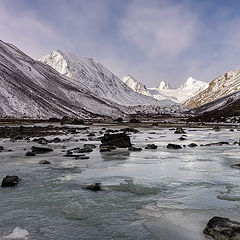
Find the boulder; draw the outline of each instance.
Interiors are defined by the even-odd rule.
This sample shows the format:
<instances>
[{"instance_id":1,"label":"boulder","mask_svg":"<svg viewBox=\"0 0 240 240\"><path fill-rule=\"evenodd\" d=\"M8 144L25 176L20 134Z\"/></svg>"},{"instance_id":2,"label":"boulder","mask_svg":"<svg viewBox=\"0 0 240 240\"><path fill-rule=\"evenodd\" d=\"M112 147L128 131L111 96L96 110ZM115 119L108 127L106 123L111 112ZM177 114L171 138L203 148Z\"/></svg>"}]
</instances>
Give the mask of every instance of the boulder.
<instances>
[{"instance_id":1,"label":"boulder","mask_svg":"<svg viewBox=\"0 0 240 240\"><path fill-rule=\"evenodd\" d=\"M85 160L91 158L88 156L78 156L80 157L75 157L75 159Z\"/></svg>"},{"instance_id":2,"label":"boulder","mask_svg":"<svg viewBox=\"0 0 240 240\"><path fill-rule=\"evenodd\" d=\"M58 137L56 137L50 142L56 143L60 143L61 141L62 140Z\"/></svg>"},{"instance_id":3,"label":"boulder","mask_svg":"<svg viewBox=\"0 0 240 240\"><path fill-rule=\"evenodd\" d=\"M85 148L79 149L75 152L80 153L89 153L93 151L93 149L88 147L83 147Z\"/></svg>"},{"instance_id":4,"label":"boulder","mask_svg":"<svg viewBox=\"0 0 240 240\"><path fill-rule=\"evenodd\" d=\"M119 133L115 134L104 134L104 136L99 139L101 139L102 145L114 146L120 148L127 148L132 146L131 142L130 141L130 137L125 133Z\"/></svg>"},{"instance_id":5,"label":"boulder","mask_svg":"<svg viewBox=\"0 0 240 240\"><path fill-rule=\"evenodd\" d=\"M93 149L97 147L95 144L84 144L84 148L92 148Z\"/></svg>"},{"instance_id":6,"label":"boulder","mask_svg":"<svg viewBox=\"0 0 240 240\"><path fill-rule=\"evenodd\" d=\"M21 179L17 176L10 176L8 175L2 180L1 187L11 187L16 186Z\"/></svg>"},{"instance_id":7,"label":"boulder","mask_svg":"<svg viewBox=\"0 0 240 240\"><path fill-rule=\"evenodd\" d=\"M149 144L144 148L147 149L157 149L159 147L157 145L153 144Z\"/></svg>"},{"instance_id":8,"label":"boulder","mask_svg":"<svg viewBox=\"0 0 240 240\"><path fill-rule=\"evenodd\" d=\"M27 151L26 154L26 156L35 156L36 154L36 153L31 151Z\"/></svg>"},{"instance_id":9,"label":"boulder","mask_svg":"<svg viewBox=\"0 0 240 240\"><path fill-rule=\"evenodd\" d=\"M182 141L187 140L187 138L185 138L182 136L179 138L178 139Z\"/></svg>"},{"instance_id":10,"label":"boulder","mask_svg":"<svg viewBox=\"0 0 240 240\"><path fill-rule=\"evenodd\" d=\"M41 160L40 159L39 164L50 164L52 163L46 160Z\"/></svg>"},{"instance_id":11,"label":"boulder","mask_svg":"<svg viewBox=\"0 0 240 240\"><path fill-rule=\"evenodd\" d=\"M33 152L36 154L42 154L46 153L51 152L54 150L49 148L36 147L34 146L30 149L32 149L32 153Z\"/></svg>"},{"instance_id":12,"label":"boulder","mask_svg":"<svg viewBox=\"0 0 240 240\"><path fill-rule=\"evenodd\" d=\"M198 145L194 143L191 143L187 146L194 148L192 147L197 147Z\"/></svg>"},{"instance_id":13,"label":"boulder","mask_svg":"<svg viewBox=\"0 0 240 240\"><path fill-rule=\"evenodd\" d=\"M132 147L134 146L128 148L129 151L141 151L142 149L143 148Z\"/></svg>"},{"instance_id":14,"label":"boulder","mask_svg":"<svg viewBox=\"0 0 240 240\"><path fill-rule=\"evenodd\" d=\"M203 231L204 234L208 235L217 240L239 240L240 238L240 223L235 221L231 221L230 219L226 218L219 217L215 216L216 217L211 218L207 224L207 225Z\"/></svg>"},{"instance_id":15,"label":"boulder","mask_svg":"<svg viewBox=\"0 0 240 240\"><path fill-rule=\"evenodd\" d=\"M217 131L216 132L221 130L219 126L215 126L214 125L213 130Z\"/></svg>"},{"instance_id":16,"label":"boulder","mask_svg":"<svg viewBox=\"0 0 240 240\"><path fill-rule=\"evenodd\" d=\"M185 134L186 132L181 128L183 127L177 127L174 133L177 134Z\"/></svg>"},{"instance_id":17,"label":"boulder","mask_svg":"<svg viewBox=\"0 0 240 240\"><path fill-rule=\"evenodd\" d=\"M86 187L85 188L85 189L93 191L98 191L102 190L101 187L101 183L94 183L96 184L92 184Z\"/></svg>"},{"instance_id":18,"label":"boulder","mask_svg":"<svg viewBox=\"0 0 240 240\"><path fill-rule=\"evenodd\" d=\"M240 164L235 164L231 165L232 168L239 169L240 171Z\"/></svg>"},{"instance_id":19,"label":"boulder","mask_svg":"<svg viewBox=\"0 0 240 240\"><path fill-rule=\"evenodd\" d=\"M122 128L124 129L120 129L120 131L127 132L137 133L140 132L136 129L132 128Z\"/></svg>"},{"instance_id":20,"label":"boulder","mask_svg":"<svg viewBox=\"0 0 240 240\"><path fill-rule=\"evenodd\" d=\"M170 142L167 146L168 149L181 149L182 147L181 146L177 144L171 144Z\"/></svg>"}]
</instances>

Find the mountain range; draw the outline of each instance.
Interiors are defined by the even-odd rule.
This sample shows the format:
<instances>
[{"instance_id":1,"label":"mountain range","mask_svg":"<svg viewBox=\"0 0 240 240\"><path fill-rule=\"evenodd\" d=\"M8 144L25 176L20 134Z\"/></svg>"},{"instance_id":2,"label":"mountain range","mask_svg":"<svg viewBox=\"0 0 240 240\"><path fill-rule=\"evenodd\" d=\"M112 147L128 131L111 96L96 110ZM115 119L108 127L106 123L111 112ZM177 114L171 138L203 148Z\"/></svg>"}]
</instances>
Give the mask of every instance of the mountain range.
<instances>
[{"instance_id":1,"label":"mountain range","mask_svg":"<svg viewBox=\"0 0 240 240\"><path fill-rule=\"evenodd\" d=\"M158 85L154 88L147 88L142 84L138 81L129 75L123 78L122 81L135 91L137 92L148 96L152 96L154 98L158 100L170 100L176 103L177 104L185 102L188 99L194 96L208 87L208 83L189 77L184 84L182 84L179 88L175 89L172 89L169 84L164 81L160 81Z\"/></svg>"}]
</instances>

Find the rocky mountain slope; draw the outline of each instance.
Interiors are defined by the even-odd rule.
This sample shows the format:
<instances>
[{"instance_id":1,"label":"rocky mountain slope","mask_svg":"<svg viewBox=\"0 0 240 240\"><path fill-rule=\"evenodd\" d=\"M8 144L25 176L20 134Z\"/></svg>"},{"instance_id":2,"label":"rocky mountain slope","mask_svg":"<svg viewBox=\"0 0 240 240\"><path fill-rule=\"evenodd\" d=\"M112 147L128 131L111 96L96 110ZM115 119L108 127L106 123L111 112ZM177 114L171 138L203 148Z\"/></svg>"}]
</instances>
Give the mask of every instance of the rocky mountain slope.
<instances>
[{"instance_id":1,"label":"rocky mountain slope","mask_svg":"<svg viewBox=\"0 0 240 240\"><path fill-rule=\"evenodd\" d=\"M117 104L105 100L97 96L88 88L81 83L75 84L69 78L59 74L58 72L46 64L36 61L25 54L14 46L0 41L0 98L1 102L0 109L0 117L25 117L36 118L59 117L65 115L69 115L81 117L86 117L94 115L105 115L116 116L122 114L122 111Z\"/></svg>"},{"instance_id":2,"label":"rocky mountain slope","mask_svg":"<svg viewBox=\"0 0 240 240\"><path fill-rule=\"evenodd\" d=\"M126 106L149 105L158 105L164 106L170 104L166 102L160 102L150 97L138 93L134 91L125 84L116 76L110 71L101 64L97 62L92 59L88 58L79 57L69 53L57 50L39 59L39 61L47 64L55 69L60 73L65 76L69 77L74 84L82 86L82 84L89 88L93 93L102 98L108 100L117 104Z\"/></svg>"},{"instance_id":3,"label":"rocky mountain slope","mask_svg":"<svg viewBox=\"0 0 240 240\"><path fill-rule=\"evenodd\" d=\"M197 115L199 115L203 116L207 119L209 120L214 119L218 119L219 117L223 117L240 116L240 90L236 92L231 94L220 98L199 107L194 110Z\"/></svg>"},{"instance_id":4,"label":"rocky mountain slope","mask_svg":"<svg viewBox=\"0 0 240 240\"><path fill-rule=\"evenodd\" d=\"M228 72L215 79L211 82L209 84L208 88L201 92L184 102L184 106L185 105L191 108L196 108L201 106L207 103L211 102L228 95L240 90L240 71L231 71L233 72Z\"/></svg>"}]
</instances>

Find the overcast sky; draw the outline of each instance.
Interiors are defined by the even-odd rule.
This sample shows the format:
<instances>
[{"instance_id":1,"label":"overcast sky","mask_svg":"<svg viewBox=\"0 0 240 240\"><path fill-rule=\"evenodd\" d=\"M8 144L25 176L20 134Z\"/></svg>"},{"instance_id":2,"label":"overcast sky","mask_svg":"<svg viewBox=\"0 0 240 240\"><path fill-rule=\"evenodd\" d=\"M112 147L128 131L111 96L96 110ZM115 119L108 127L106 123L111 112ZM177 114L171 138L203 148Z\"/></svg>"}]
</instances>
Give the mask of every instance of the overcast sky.
<instances>
[{"instance_id":1,"label":"overcast sky","mask_svg":"<svg viewBox=\"0 0 240 240\"><path fill-rule=\"evenodd\" d=\"M170 83L172 87L177 87L181 84L190 76L208 82L227 71L240 69L239 52L240 54L240 1L236 0L0 0L0 39L15 45L33 58L38 58L56 49L60 49L81 56L91 57L100 62L121 78L128 73L148 87L156 86L159 81L164 80Z\"/></svg>"}]
</instances>

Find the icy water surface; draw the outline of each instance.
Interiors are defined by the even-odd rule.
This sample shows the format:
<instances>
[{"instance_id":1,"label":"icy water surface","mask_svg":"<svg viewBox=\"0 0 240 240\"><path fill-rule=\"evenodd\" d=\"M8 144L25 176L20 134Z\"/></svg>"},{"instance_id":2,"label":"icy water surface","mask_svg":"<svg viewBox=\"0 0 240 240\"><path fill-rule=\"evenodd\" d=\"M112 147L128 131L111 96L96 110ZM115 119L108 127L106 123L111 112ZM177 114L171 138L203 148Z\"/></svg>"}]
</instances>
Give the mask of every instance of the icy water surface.
<instances>
[{"instance_id":1,"label":"icy water surface","mask_svg":"<svg viewBox=\"0 0 240 240\"><path fill-rule=\"evenodd\" d=\"M82 239L126 239L199 240L208 239L201 233L208 220L214 216L228 217L233 220L240 221L240 183L239 178L240 170L231 168L231 164L240 163L238 145L231 145L235 141L239 140L239 131L230 132L227 128L218 133L210 129L187 129L187 140L183 141L177 139L182 135L176 134L168 129L155 128L157 129L139 129L141 133L131 134L131 141L138 147L144 148L148 143L154 143L159 146L157 150L145 150L138 152L130 152L125 149L119 149L111 153L104 153L100 154L98 148L89 154L90 159L80 160L64 157L63 145L68 148L79 147L88 142L75 141L82 137L86 138L87 133L72 135L67 142L49 144L55 151L33 157L25 157L25 147L28 151L35 143L23 141L11 142L7 139L1 140L0 144L7 149L12 148L12 152L3 151L0 155L0 180L7 175L18 175L22 180L17 187L0 189L0 240L9 235L8 239L13 239L10 235L17 226L28 234L25 239L36 239L40 240L51 239L65 240ZM191 141L199 145L221 141L229 141L230 145L201 147L191 148L187 147L179 150L170 150L166 148L168 142L188 145ZM83 187L96 182L101 182L105 191L93 192L83 189ZM37 162L44 159L51 161L52 165L41 165ZM91 131L98 132L102 127L91 127ZM100 141L87 141L99 145ZM62 139L67 139L71 136L61 136Z\"/></svg>"}]
</instances>

